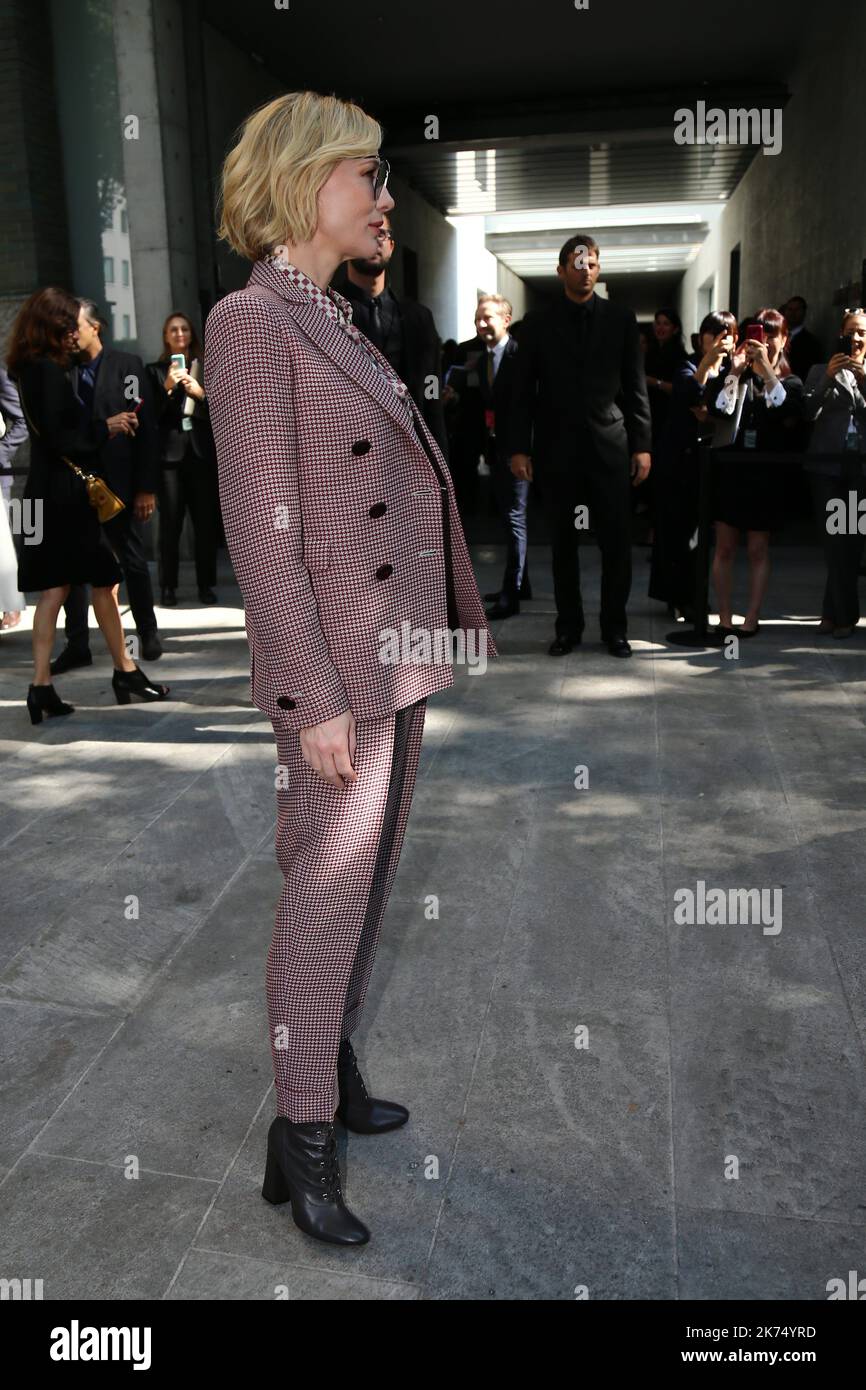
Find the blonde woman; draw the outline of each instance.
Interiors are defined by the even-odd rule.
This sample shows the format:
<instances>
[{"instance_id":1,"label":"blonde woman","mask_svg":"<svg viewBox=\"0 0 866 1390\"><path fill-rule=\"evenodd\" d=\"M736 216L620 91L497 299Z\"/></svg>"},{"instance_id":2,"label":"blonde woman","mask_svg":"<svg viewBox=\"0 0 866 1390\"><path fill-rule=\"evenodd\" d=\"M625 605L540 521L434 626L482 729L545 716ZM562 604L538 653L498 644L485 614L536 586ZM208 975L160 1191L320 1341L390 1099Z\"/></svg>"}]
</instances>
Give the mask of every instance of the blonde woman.
<instances>
[{"instance_id":1,"label":"blonde woman","mask_svg":"<svg viewBox=\"0 0 866 1390\"><path fill-rule=\"evenodd\" d=\"M285 880L267 964L267 997L278 1112L269 1132L263 1197L272 1202L291 1201L294 1222L311 1237L340 1244L363 1244L371 1233L343 1201L336 1150L335 1110L348 1129L370 1135L405 1124L407 1107L368 1095L350 1041L360 1022L376 946L409 815L428 695L453 683L451 660L423 660L425 646L395 655L386 635L407 625L423 635L461 628L467 650L493 650L445 463L409 392L381 353L353 326L351 304L328 286L341 261L375 254L379 229L394 203L387 189L388 164L378 157L382 130L361 108L333 97L303 91L282 96L249 117L223 167L221 237L254 265L247 289L225 296L211 311L205 329L205 382L216 446L226 539L245 604L253 700L274 726L278 758L276 851Z\"/></svg>"}]
</instances>

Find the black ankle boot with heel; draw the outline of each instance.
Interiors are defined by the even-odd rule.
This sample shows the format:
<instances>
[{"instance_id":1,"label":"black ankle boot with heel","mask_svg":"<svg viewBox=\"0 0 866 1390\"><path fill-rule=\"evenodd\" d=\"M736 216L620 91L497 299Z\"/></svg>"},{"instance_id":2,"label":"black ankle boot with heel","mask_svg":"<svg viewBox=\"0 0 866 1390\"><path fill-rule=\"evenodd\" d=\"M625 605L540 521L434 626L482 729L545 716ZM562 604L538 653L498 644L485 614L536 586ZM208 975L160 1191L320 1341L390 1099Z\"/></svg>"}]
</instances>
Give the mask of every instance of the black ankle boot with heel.
<instances>
[{"instance_id":1,"label":"black ankle boot with heel","mask_svg":"<svg viewBox=\"0 0 866 1390\"><path fill-rule=\"evenodd\" d=\"M337 1115L346 1128L352 1132L369 1134L386 1132L405 1124L409 1117L409 1109L398 1103L371 1097L358 1068L357 1060L350 1039L342 1039L338 1053L337 1072L339 1091L339 1103Z\"/></svg>"},{"instance_id":2,"label":"black ankle boot with heel","mask_svg":"<svg viewBox=\"0 0 866 1390\"><path fill-rule=\"evenodd\" d=\"M145 701L158 701L166 698L170 690L169 686L152 682L140 668L136 667L134 671L128 672L115 669L112 678L112 685L117 703L123 705L129 705L134 694Z\"/></svg>"},{"instance_id":3,"label":"black ankle boot with heel","mask_svg":"<svg viewBox=\"0 0 866 1390\"><path fill-rule=\"evenodd\" d=\"M75 711L73 706L62 701L55 690L53 684L39 685L30 684L26 702L32 725L41 724L44 715L51 716L61 716L70 714Z\"/></svg>"},{"instance_id":4,"label":"black ankle boot with heel","mask_svg":"<svg viewBox=\"0 0 866 1390\"><path fill-rule=\"evenodd\" d=\"M319 1240L342 1245L361 1245L370 1239L370 1231L346 1206L342 1195L335 1129L332 1122L296 1123L277 1115L269 1128L266 1169L262 1193L263 1198L274 1205L290 1201L294 1223L305 1233Z\"/></svg>"}]
</instances>

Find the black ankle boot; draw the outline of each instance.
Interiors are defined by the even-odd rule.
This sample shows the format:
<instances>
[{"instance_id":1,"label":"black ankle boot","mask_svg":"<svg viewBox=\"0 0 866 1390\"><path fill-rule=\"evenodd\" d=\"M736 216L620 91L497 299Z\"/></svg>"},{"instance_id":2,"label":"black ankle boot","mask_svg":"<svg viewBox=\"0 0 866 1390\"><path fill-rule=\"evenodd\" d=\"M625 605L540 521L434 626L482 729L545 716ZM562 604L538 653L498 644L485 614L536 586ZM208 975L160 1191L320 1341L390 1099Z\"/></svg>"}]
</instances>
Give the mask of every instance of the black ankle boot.
<instances>
[{"instance_id":1,"label":"black ankle boot","mask_svg":"<svg viewBox=\"0 0 866 1390\"><path fill-rule=\"evenodd\" d=\"M75 711L73 706L62 701L55 690L53 684L41 685L30 684L26 702L32 725L41 724L44 715L53 716L61 716L70 714Z\"/></svg>"},{"instance_id":2,"label":"black ankle boot","mask_svg":"<svg viewBox=\"0 0 866 1390\"><path fill-rule=\"evenodd\" d=\"M112 684L118 704L126 705L130 703L133 693L145 701L158 701L166 698L170 690L169 686L152 682L137 665L134 671L128 672L115 669L112 678Z\"/></svg>"},{"instance_id":3,"label":"black ankle boot","mask_svg":"<svg viewBox=\"0 0 866 1390\"><path fill-rule=\"evenodd\" d=\"M342 1039L340 1045L337 1067L340 1102L336 1114L349 1131L366 1134L386 1132L404 1124L409 1119L409 1111L399 1103L371 1098L358 1068L357 1061L350 1040Z\"/></svg>"},{"instance_id":4,"label":"black ankle boot","mask_svg":"<svg viewBox=\"0 0 866 1390\"><path fill-rule=\"evenodd\" d=\"M319 1240L344 1245L366 1244L370 1237L369 1229L346 1207L342 1196L334 1126L332 1122L295 1123L282 1116L276 1116L269 1129L266 1169L262 1195L272 1205L290 1201L293 1220L302 1231Z\"/></svg>"}]
</instances>

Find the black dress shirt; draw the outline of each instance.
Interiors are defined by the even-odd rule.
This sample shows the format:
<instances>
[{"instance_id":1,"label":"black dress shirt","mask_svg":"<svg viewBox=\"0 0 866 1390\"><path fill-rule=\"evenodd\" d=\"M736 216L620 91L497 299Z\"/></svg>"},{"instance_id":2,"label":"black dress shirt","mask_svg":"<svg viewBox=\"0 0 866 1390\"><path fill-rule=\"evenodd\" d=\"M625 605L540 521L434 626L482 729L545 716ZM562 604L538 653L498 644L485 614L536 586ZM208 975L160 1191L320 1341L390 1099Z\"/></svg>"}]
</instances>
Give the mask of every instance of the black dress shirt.
<instances>
[{"instance_id":1,"label":"black dress shirt","mask_svg":"<svg viewBox=\"0 0 866 1390\"><path fill-rule=\"evenodd\" d=\"M386 286L379 296L372 296L348 279L340 292L352 302L354 324L386 357L400 377L404 380L404 351L403 328L398 304L390 288Z\"/></svg>"}]
</instances>

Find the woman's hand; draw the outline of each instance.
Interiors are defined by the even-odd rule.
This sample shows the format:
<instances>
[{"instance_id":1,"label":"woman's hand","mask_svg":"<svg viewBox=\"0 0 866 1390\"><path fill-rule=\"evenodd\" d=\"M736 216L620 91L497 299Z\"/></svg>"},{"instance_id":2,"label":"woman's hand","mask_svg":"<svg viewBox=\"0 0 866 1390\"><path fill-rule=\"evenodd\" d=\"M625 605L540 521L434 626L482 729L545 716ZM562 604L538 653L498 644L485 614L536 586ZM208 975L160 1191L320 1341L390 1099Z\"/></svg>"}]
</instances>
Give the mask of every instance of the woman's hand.
<instances>
[{"instance_id":1,"label":"woman's hand","mask_svg":"<svg viewBox=\"0 0 866 1390\"><path fill-rule=\"evenodd\" d=\"M766 345L757 340L746 340L745 346L749 364L756 373L767 383L775 383L777 378L769 361Z\"/></svg>"},{"instance_id":2,"label":"woman's hand","mask_svg":"<svg viewBox=\"0 0 866 1390\"><path fill-rule=\"evenodd\" d=\"M137 414L133 412L122 412L107 418L106 423L108 427L110 438L122 432L128 435L134 435L139 423Z\"/></svg>"},{"instance_id":3,"label":"woman's hand","mask_svg":"<svg viewBox=\"0 0 866 1390\"><path fill-rule=\"evenodd\" d=\"M299 730L303 758L321 778L333 786L340 788L358 779L353 767L356 745L355 718L350 710L341 715L312 727Z\"/></svg>"},{"instance_id":4,"label":"woman's hand","mask_svg":"<svg viewBox=\"0 0 866 1390\"><path fill-rule=\"evenodd\" d=\"M194 379L187 371L180 375L179 380L181 385L188 396L192 396L199 401L205 399L205 392L201 384Z\"/></svg>"},{"instance_id":5,"label":"woman's hand","mask_svg":"<svg viewBox=\"0 0 866 1390\"><path fill-rule=\"evenodd\" d=\"M866 368L862 361L855 359L844 353L836 353L827 364L826 375L833 380L840 370L847 369L853 373L858 383L862 383L866 374Z\"/></svg>"},{"instance_id":6,"label":"woman's hand","mask_svg":"<svg viewBox=\"0 0 866 1390\"><path fill-rule=\"evenodd\" d=\"M167 394L171 394L181 380L183 376L187 374L185 368L176 363L170 363L163 385Z\"/></svg>"},{"instance_id":7,"label":"woman's hand","mask_svg":"<svg viewBox=\"0 0 866 1390\"><path fill-rule=\"evenodd\" d=\"M698 366L696 376L699 385L704 385L709 377L717 375L722 362L728 354L727 342L730 330L724 329L715 337L711 346L702 358Z\"/></svg>"},{"instance_id":8,"label":"woman's hand","mask_svg":"<svg viewBox=\"0 0 866 1390\"><path fill-rule=\"evenodd\" d=\"M518 480L527 481L531 481L533 476L532 461L530 456L525 454L513 454L510 459L510 468L513 474Z\"/></svg>"}]
</instances>

